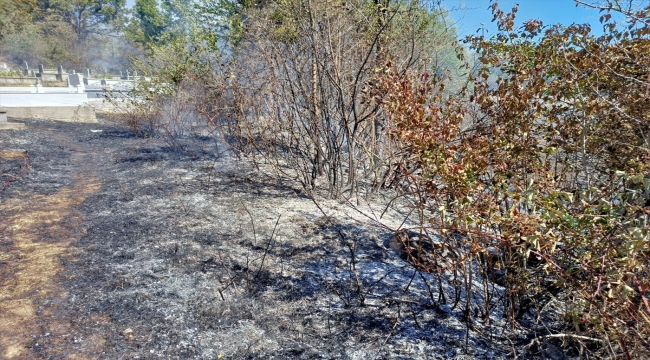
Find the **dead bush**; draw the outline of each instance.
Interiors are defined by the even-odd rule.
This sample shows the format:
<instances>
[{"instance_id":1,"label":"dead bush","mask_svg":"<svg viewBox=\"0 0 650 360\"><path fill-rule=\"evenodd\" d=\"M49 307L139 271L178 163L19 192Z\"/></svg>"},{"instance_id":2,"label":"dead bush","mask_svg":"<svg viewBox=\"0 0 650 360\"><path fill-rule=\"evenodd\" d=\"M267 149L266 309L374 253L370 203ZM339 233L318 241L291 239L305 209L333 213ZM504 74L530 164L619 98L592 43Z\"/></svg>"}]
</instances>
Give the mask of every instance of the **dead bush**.
<instances>
[{"instance_id":1,"label":"dead bush","mask_svg":"<svg viewBox=\"0 0 650 360\"><path fill-rule=\"evenodd\" d=\"M390 53L401 70L419 66L440 67L444 65L457 68L453 46L455 32L443 25L443 16L438 11L427 9L417 2L402 3L353 1L339 4L318 0L304 2L291 0L266 4L263 8L249 9L246 33L239 44L232 72L226 83L233 100L227 126L233 138L237 138L242 152L254 156L262 156L275 165L276 170L300 183L309 194L319 185L324 185L331 197L360 195L360 190L378 184L389 167L393 147L383 131L384 119L380 107L363 101L366 88L375 71Z\"/></svg>"}]
</instances>

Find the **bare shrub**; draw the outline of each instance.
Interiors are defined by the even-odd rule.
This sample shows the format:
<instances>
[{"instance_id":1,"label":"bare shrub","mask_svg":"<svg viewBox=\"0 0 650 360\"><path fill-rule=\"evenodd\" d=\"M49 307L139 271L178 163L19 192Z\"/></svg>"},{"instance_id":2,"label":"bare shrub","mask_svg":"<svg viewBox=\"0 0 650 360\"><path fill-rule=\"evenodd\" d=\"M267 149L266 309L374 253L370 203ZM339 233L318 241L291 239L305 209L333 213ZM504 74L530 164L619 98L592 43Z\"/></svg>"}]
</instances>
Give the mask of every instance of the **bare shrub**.
<instances>
[{"instance_id":1,"label":"bare shrub","mask_svg":"<svg viewBox=\"0 0 650 360\"><path fill-rule=\"evenodd\" d=\"M210 59L207 48L189 47L185 38L174 38L168 42L152 45L150 55L143 59L132 59L132 66L143 76L135 82L133 90L111 93L107 96L117 109L114 116L115 120L128 126L136 135L144 137L155 136L164 137L172 148L180 147L178 138L192 133L196 127L206 126L206 115L207 115L205 103L212 100L207 100L207 95L215 95L206 87L212 77L207 69L217 71L206 61Z\"/></svg>"},{"instance_id":2,"label":"bare shrub","mask_svg":"<svg viewBox=\"0 0 650 360\"><path fill-rule=\"evenodd\" d=\"M158 127L158 123L159 115L153 104L145 102L141 100L129 97L124 92L109 92L106 99L115 107L114 111L109 115L111 119L126 126L137 136L146 138L154 135Z\"/></svg>"},{"instance_id":3,"label":"bare shrub","mask_svg":"<svg viewBox=\"0 0 650 360\"><path fill-rule=\"evenodd\" d=\"M145 98L139 96L138 91L127 93L122 93L109 95L110 102L117 108L111 115L112 120L125 125L138 137L163 137L171 148L182 148L181 144L178 140L184 136L196 134L197 130L206 126L206 120L202 112L200 101L204 99L204 90L202 84L188 80L178 84L172 93L153 93ZM147 86L146 83L139 86Z\"/></svg>"},{"instance_id":4,"label":"bare shrub","mask_svg":"<svg viewBox=\"0 0 650 360\"><path fill-rule=\"evenodd\" d=\"M335 4L325 1L302 2L291 0L269 4L261 9L251 9L247 15L250 19L246 34L239 46L232 73L227 86L232 93L231 117L228 124L242 151L251 155L266 157L278 170L298 181L309 194L321 182L332 196L351 196L359 194L360 185L371 186L379 183L388 167L392 147L382 131L383 117L377 105L363 101L366 87L377 69L391 53L401 70L417 66L438 66L442 63L435 48L446 40L453 43L453 32L446 33L439 13L427 11L417 3L385 4L357 1Z\"/></svg>"}]
</instances>

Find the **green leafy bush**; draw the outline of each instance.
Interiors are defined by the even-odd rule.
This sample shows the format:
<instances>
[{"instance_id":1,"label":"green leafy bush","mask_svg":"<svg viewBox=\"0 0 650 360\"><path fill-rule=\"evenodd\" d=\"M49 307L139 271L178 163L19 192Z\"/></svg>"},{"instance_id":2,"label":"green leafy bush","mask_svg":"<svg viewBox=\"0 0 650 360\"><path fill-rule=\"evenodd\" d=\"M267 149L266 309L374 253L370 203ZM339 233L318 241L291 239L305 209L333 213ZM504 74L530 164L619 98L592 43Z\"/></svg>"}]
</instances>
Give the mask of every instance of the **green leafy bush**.
<instances>
[{"instance_id":1,"label":"green leafy bush","mask_svg":"<svg viewBox=\"0 0 650 360\"><path fill-rule=\"evenodd\" d=\"M20 73L14 70L8 69L1 69L0 67L0 77L20 77L21 75Z\"/></svg>"}]
</instances>

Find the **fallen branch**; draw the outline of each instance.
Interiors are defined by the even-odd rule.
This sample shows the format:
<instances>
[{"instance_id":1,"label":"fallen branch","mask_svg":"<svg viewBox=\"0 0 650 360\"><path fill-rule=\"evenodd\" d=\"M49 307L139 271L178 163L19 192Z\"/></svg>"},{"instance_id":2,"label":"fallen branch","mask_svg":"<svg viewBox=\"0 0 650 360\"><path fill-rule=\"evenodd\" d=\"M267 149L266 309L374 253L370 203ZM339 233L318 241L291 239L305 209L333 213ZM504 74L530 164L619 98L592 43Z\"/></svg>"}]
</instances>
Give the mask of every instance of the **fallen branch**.
<instances>
[{"instance_id":1,"label":"fallen branch","mask_svg":"<svg viewBox=\"0 0 650 360\"><path fill-rule=\"evenodd\" d=\"M570 334L560 333L562 334L551 334L535 338L529 344L522 347L522 355L526 354L531 347L535 345L540 345L540 342L549 339L557 338L564 339L569 339L586 341L602 343L603 340L580 335ZM513 353L515 355L515 359L519 358Z\"/></svg>"},{"instance_id":2,"label":"fallen branch","mask_svg":"<svg viewBox=\"0 0 650 360\"><path fill-rule=\"evenodd\" d=\"M260 266L258 270L255 275L255 277L257 277L262 269L265 259L266 256L268 252L272 245L274 239L274 235L278 226L281 216L282 215L279 215L274 227L273 231L265 249L265 251L262 258Z\"/></svg>"}]
</instances>

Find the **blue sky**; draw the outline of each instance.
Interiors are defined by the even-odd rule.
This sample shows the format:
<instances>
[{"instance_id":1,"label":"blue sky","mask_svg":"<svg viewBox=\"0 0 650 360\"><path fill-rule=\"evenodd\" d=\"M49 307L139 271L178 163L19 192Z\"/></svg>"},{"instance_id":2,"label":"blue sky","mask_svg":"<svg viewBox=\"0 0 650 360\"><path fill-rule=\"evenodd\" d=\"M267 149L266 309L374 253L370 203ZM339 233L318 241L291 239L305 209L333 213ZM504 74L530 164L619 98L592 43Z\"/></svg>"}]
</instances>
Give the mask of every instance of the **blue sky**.
<instances>
[{"instance_id":1,"label":"blue sky","mask_svg":"<svg viewBox=\"0 0 650 360\"><path fill-rule=\"evenodd\" d=\"M581 5L576 7L574 0L500 0L499 7L505 12L509 12L515 4L519 4L516 20L517 27L525 21L531 19L541 20L546 25L561 23L562 25L566 25L587 23L591 24L594 35L602 35L602 27L598 19L602 14L598 10L587 8ZM484 24L486 31L486 36L492 36L496 31L496 24L491 22L492 17L489 0L444 0L443 4L448 11L451 19L455 21L459 36L472 35Z\"/></svg>"},{"instance_id":2,"label":"blue sky","mask_svg":"<svg viewBox=\"0 0 650 360\"><path fill-rule=\"evenodd\" d=\"M575 2L571 0L499 0L499 5L501 9L508 12L515 4L519 3L519 10L516 23L520 26L525 20L534 19L542 20L545 25L560 23L564 25L569 25L573 23L590 23L594 34L599 36L602 32L602 28L599 22L600 15L598 10L590 9L580 6L576 7ZM490 36L496 32L496 25L491 22L492 16L491 11L487 8L491 5L489 0L443 0L443 5L450 13L450 18L454 21L460 37L472 34L484 24L487 31L485 35ZM127 6L132 7L136 0L127 0Z\"/></svg>"}]
</instances>

